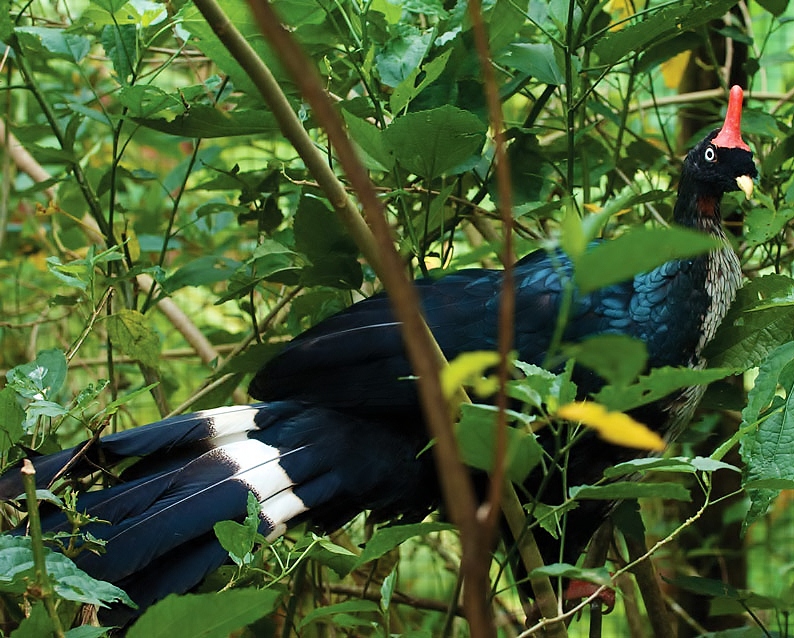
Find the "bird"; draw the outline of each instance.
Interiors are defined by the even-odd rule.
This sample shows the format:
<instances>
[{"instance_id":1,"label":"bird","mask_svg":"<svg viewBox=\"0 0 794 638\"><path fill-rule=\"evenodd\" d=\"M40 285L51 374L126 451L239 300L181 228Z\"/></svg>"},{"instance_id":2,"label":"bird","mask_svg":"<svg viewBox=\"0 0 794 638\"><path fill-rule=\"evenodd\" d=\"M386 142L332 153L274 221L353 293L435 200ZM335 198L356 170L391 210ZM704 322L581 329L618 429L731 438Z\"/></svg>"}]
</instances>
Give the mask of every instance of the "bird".
<instances>
[{"instance_id":1,"label":"bird","mask_svg":"<svg viewBox=\"0 0 794 638\"><path fill-rule=\"evenodd\" d=\"M303 521L326 533L341 527L364 510L377 522L419 521L441 504L440 492L414 377L389 300L377 293L318 323L291 341L254 375L248 391L257 404L220 407L174 417L100 438L92 444L33 458L38 487L46 487L69 463L66 479L126 466L115 485L80 494L76 506L98 519L82 529L105 542L105 553L82 552L74 559L81 570L123 588L138 605L132 616L169 594L190 591L229 558L212 531L215 522L245 518L249 491L258 499L259 531L271 541ZM719 248L694 257L673 260L629 279L585 294L574 289L562 338L568 344L601 334L626 334L645 342L649 368L664 366L704 367L703 352L726 313L741 282L741 265L726 239L719 214L723 194L741 190L750 199L757 172L751 150L741 137L742 88L732 86L724 123L694 146L683 162L673 215L675 224L710 234L721 240ZM473 268L415 282L424 317L446 358L453 359L466 351L497 350L497 319L502 270ZM516 305L514 342L518 360L539 365L547 360L563 295L573 275L573 263L560 249L538 249L514 264ZM568 485L598 481L604 469L637 453L587 435L570 451ZM688 387L641 409L642 422L670 439L691 417L703 390ZM592 502L570 512L566 547L579 552L607 513L602 503ZM18 468L0 476L0 499L15 499L23 490ZM578 366L572 374L583 396L598 389L604 382ZM559 541L538 529L543 557L554 563L559 554ZM60 511L43 514L42 525L50 531L72 529ZM541 467L534 469L521 487L526 494L536 493L545 476ZM545 483L549 500L564 498L564 483L559 476ZM542 429L537 433L542 445L552 445Z\"/></svg>"}]
</instances>

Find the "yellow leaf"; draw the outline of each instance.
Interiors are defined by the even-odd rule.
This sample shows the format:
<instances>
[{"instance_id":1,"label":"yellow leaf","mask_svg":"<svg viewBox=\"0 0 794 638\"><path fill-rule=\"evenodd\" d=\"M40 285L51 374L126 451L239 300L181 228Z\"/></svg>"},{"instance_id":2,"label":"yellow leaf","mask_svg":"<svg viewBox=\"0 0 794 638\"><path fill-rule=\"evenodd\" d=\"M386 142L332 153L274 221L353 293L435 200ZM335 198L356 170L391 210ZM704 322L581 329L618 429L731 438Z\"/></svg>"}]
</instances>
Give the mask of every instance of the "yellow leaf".
<instances>
[{"instance_id":1,"label":"yellow leaf","mask_svg":"<svg viewBox=\"0 0 794 638\"><path fill-rule=\"evenodd\" d=\"M42 251L38 251L27 257L28 261L33 264L36 269L42 272L46 272L47 268L46 258L46 254Z\"/></svg>"},{"instance_id":2,"label":"yellow leaf","mask_svg":"<svg viewBox=\"0 0 794 638\"><path fill-rule=\"evenodd\" d=\"M661 451L665 448L664 440L645 425L635 420L628 415L621 412L610 412L602 405L592 402L574 402L562 406L557 412L557 416L570 421L576 421L595 430L600 438L610 443L626 447L646 450Z\"/></svg>"},{"instance_id":3,"label":"yellow leaf","mask_svg":"<svg viewBox=\"0 0 794 638\"><path fill-rule=\"evenodd\" d=\"M485 371L497 365L499 361L498 353L491 351L473 351L462 353L452 360L446 368L442 370L441 379L444 394L447 399L451 399L461 386L474 386L479 395L491 394L496 391L496 381L490 382L483 378Z\"/></svg>"},{"instance_id":4,"label":"yellow leaf","mask_svg":"<svg viewBox=\"0 0 794 638\"><path fill-rule=\"evenodd\" d=\"M678 88L682 80L691 55L691 51L684 51L667 60L661 64L661 70L665 85L669 88L674 89Z\"/></svg>"},{"instance_id":5,"label":"yellow leaf","mask_svg":"<svg viewBox=\"0 0 794 638\"><path fill-rule=\"evenodd\" d=\"M616 31L622 29L625 25L625 21L635 13L634 7L634 3L627 0L610 0L605 6L605 10L614 17L613 23L610 27L610 31Z\"/></svg>"}]
</instances>

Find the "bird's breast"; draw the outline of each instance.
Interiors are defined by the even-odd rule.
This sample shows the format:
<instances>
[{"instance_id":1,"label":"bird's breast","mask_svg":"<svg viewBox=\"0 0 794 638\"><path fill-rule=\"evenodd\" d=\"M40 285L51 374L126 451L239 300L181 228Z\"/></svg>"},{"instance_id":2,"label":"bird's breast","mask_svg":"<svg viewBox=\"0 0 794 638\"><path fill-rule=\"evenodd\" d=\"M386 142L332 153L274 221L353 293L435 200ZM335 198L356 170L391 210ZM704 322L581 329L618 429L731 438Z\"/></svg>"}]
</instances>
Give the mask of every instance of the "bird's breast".
<instances>
[{"instance_id":1,"label":"bird's breast","mask_svg":"<svg viewBox=\"0 0 794 638\"><path fill-rule=\"evenodd\" d=\"M738 258L735 253L729 246L720 250L714 251L708 255L705 285L706 294L709 300L709 305L704 316L700 338L696 348L698 357L714 336L735 297L741 281L741 266Z\"/></svg>"}]
</instances>

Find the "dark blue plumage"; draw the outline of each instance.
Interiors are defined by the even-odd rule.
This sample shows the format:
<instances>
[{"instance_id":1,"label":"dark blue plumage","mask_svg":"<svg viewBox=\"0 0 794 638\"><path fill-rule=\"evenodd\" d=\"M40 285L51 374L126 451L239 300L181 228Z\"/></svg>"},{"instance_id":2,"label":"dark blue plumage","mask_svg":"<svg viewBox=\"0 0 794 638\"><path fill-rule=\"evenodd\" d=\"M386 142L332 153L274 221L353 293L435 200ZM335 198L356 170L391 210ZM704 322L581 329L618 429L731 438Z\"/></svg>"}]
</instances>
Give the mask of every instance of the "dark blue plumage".
<instances>
[{"instance_id":1,"label":"dark blue plumage","mask_svg":"<svg viewBox=\"0 0 794 638\"><path fill-rule=\"evenodd\" d=\"M216 521L245 517L247 493L253 491L260 503L260 532L273 539L294 523L307 519L326 531L338 527L363 510L370 510L377 520L418 520L440 503L431 453L422 453L428 443L411 370L388 300L381 294L357 304L300 335L254 377L249 392L263 404L222 408L174 418L102 438L75 460L68 474L79 477L132 457L140 457L112 488L82 494L78 506L111 524L93 523L85 530L107 541L106 555L80 554L76 563L93 575L120 584L143 608L172 591L187 591L226 559L211 530ZM645 341L651 366L703 366L701 353L728 308L740 280L739 262L728 246L709 255L674 261L632 279L588 294L575 294L562 340L573 343L595 334L626 334ZM751 154L739 137L736 102L742 91L732 93L727 123L698 144L686 158L674 214L677 223L723 237L719 214L722 193L740 188L748 194L756 172ZM416 283L428 324L448 359L466 351L496 349L500 271L474 269ZM573 273L571 263L563 253L538 251L525 257L515 265L516 294L515 345L522 360L540 365L546 360L564 290ZM596 481L607 467L632 453L591 438L570 454L568 484ZM690 388L642 410L642 419L663 435L687 422L701 392ZM605 505L594 502L570 513L568 551L577 551L601 521ZM76 449L34 460L39 484L45 486L74 455ZM23 491L17 471L0 478L0 497L13 498ZM601 382L591 373L577 369L574 376L583 394L596 389ZM546 482L545 502L563 498L560 476ZM47 529L69 529L63 516L56 512L44 516ZM547 559L556 560L557 543L548 536L538 539ZM544 477L537 468L522 487L534 494Z\"/></svg>"}]
</instances>

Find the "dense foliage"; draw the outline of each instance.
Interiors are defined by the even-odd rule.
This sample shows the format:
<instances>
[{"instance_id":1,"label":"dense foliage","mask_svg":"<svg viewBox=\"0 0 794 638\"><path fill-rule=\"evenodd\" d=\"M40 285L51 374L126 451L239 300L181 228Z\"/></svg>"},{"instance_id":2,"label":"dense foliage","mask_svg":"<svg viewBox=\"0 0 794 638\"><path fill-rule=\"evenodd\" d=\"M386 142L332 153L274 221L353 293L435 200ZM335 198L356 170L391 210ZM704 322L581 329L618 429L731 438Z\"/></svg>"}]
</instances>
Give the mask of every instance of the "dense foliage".
<instances>
[{"instance_id":1,"label":"dense foliage","mask_svg":"<svg viewBox=\"0 0 794 638\"><path fill-rule=\"evenodd\" d=\"M482 6L493 85L485 82L467 3L432 0L278 0L273 6L318 73L374 181L409 276L433 276L472 265L496 266L503 243L488 89L501 101L510 171L514 249L517 254L559 243L577 264L577 284L592 289L655 266L677 250L703 250L696 240L668 230L681 156L691 142L721 120L727 85L737 80L749 90L743 126L762 174L752 203L726 198L725 216L748 279L709 353L712 369L690 373L660 369L643 375L644 351L630 340L598 340L559 352L595 369L610 383L596 399L613 410L625 410L688 383L713 383L697 421L664 459L626 464L608 478L642 473L645 482L573 486L571 500L558 509L534 502L526 524L564 531L564 512L582 498L627 498L615 516L618 531L608 567L547 566L533 575L574 576L618 587L618 611L603 619L605 635L644 635L638 588L625 569L645 531L666 579L668 599L696 593L699 607L749 626L723 636L788 635L793 552L784 489L794 487L794 462L785 444L794 437L792 240L789 224L794 215L792 104L784 90L792 76L786 0L736 5L734 0L635 3L562 0L543 2L492 0ZM382 285L334 209L338 208L246 70L226 49L202 15L205 3L110 0L47 2L0 1L2 183L0 187L0 359L6 382L0 393L0 460L5 468L30 451L49 453L103 433L148 423L163 415L246 400L245 381L287 339ZM261 542L254 509L244 523L223 522L215 529L232 560L192 595L168 599L141 618L129 635L224 636L247 625L244 635L468 635L457 605L459 549L452 527L440 521L373 531L362 519L329 540L300 527L272 545ZM123 592L80 573L40 538L0 536L2 631L17 636L100 636L103 629L71 627L80 605L126 600ZM527 406L513 417L506 471L516 481L541 460L531 431L541 425L557 429L562 446L577 432L553 416L575 394L566 371L556 375L517 362L521 375L510 391ZM345 181L318 118L241 0L232 0L222 9L268 67L314 144ZM500 635L518 635L524 619L507 541L492 561L493 606ZM464 408L459 429L462 456L472 465L491 466L493 411L477 405ZM745 573L728 570L717 527L743 533L739 555L760 567ZM83 522L69 491L37 495L71 511L77 536ZM675 606L688 632L703 633L711 622ZM493 358L463 361L456 371L477 379ZM612 242L595 254L586 248L593 236L624 237L631 227L631 242ZM720 475L742 479L725 493L714 489ZM71 554L75 539L66 536L46 542ZM704 539L698 524L716 510L718 518ZM724 567L719 581L697 561ZM695 551L685 541L688 532L701 539ZM19 520L9 507L6 528ZM642 497L644 530L635 505ZM568 633L588 631L583 620ZM694 510L675 507L693 499Z\"/></svg>"}]
</instances>

